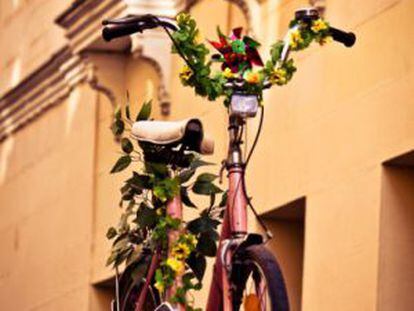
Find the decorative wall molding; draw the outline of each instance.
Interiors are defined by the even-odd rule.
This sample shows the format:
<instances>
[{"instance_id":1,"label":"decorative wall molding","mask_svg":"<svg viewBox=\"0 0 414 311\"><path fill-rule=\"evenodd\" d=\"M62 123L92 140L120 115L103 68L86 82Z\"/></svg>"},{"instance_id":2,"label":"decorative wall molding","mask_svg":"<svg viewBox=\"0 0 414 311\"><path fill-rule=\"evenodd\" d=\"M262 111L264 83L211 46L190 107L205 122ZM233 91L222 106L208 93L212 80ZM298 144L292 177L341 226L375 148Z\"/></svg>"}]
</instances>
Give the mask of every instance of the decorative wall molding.
<instances>
[{"instance_id":1,"label":"decorative wall molding","mask_svg":"<svg viewBox=\"0 0 414 311\"><path fill-rule=\"evenodd\" d=\"M128 38L111 44L104 44L101 38L101 21L106 18L112 18L135 13L151 12L158 15L169 16L175 15L183 4L183 0L74 0L68 8L56 18L55 22L64 29L68 44L49 58L42 65L21 82L0 97L0 142L4 140L9 136L25 126L52 107L60 103L67 98L74 87L80 83L88 83L94 89L106 95L114 106L116 99L110 88L101 84L97 78L95 65L82 56L86 50L108 50L131 53L132 40ZM148 38L143 42L135 45L135 53L138 46L143 58L150 58L160 76L162 83L159 94L162 103L169 100L167 82L170 71L170 64L160 57L154 57L153 48L145 42L152 41Z\"/></svg>"},{"instance_id":2,"label":"decorative wall molding","mask_svg":"<svg viewBox=\"0 0 414 311\"><path fill-rule=\"evenodd\" d=\"M26 125L53 106L59 103L68 96L73 86L81 81L86 77L83 65L80 59L75 57L71 54L70 49L66 46L55 54L41 67L26 78L18 85L3 95L0 101L0 142L4 140L10 135Z\"/></svg>"},{"instance_id":3,"label":"decorative wall molding","mask_svg":"<svg viewBox=\"0 0 414 311\"><path fill-rule=\"evenodd\" d=\"M149 13L160 16L170 17L174 17L183 5L183 0L108 0L104 1L90 0L71 7L57 18L56 22L66 30L66 35L74 53L78 53L88 49L101 50L108 50L129 53L134 55L151 61L159 76L161 83L158 94L159 102L164 113L169 111L168 107L170 102L169 89L171 70L171 54L170 56L171 43L166 35L160 30L152 30L126 38L115 40L110 43L104 43L101 38L101 21L105 18L113 18L123 16L130 14L142 14Z\"/></svg>"},{"instance_id":4,"label":"decorative wall molding","mask_svg":"<svg viewBox=\"0 0 414 311\"><path fill-rule=\"evenodd\" d=\"M44 64L15 87L3 95L0 99L0 142L39 116L51 107L63 101L77 84L84 82L89 83L91 87L107 96L113 105L115 105L115 96L108 86L102 85L95 74L97 68L83 56L84 52L90 50L111 51L132 54L150 61L160 77L159 100L163 113L169 112L169 95L171 71L171 59L170 50L171 44L165 35L158 30L150 31L105 44L101 38L101 21L106 18L113 18L131 14L150 13L173 18L180 11L190 10L199 0L74 0L70 6L56 18L55 22L64 29L67 40L67 45L44 62ZM260 5L258 0L226 0L239 6L244 13L248 21L249 27L257 31L259 23L255 22L256 17L260 18Z\"/></svg>"},{"instance_id":5,"label":"decorative wall molding","mask_svg":"<svg viewBox=\"0 0 414 311\"><path fill-rule=\"evenodd\" d=\"M92 64L88 64L89 68L87 77L86 81L88 82L92 89L93 89L102 94L106 96L110 102L115 111L115 109L117 106L117 101L113 91L107 86L101 83L100 82L97 76L96 71L96 67Z\"/></svg>"}]
</instances>

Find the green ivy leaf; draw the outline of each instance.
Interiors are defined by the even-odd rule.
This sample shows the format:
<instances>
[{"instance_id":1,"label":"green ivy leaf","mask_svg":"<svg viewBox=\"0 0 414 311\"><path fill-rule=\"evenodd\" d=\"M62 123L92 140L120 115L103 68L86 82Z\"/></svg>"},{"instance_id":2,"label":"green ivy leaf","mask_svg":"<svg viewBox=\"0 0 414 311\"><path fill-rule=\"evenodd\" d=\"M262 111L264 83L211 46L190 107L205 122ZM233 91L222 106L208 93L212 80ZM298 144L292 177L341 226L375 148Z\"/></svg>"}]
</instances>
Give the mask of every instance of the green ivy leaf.
<instances>
[{"instance_id":1,"label":"green ivy leaf","mask_svg":"<svg viewBox=\"0 0 414 311\"><path fill-rule=\"evenodd\" d=\"M124 186L123 185L120 189L121 194L123 195L128 192L129 192L130 188L131 188L129 184L127 183L125 183Z\"/></svg>"},{"instance_id":2,"label":"green ivy leaf","mask_svg":"<svg viewBox=\"0 0 414 311\"><path fill-rule=\"evenodd\" d=\"M114 227L110 227L107 232L106 235L107 239L109 239L109 240L113 238L117 235L117 231Z\"/></svg>"},{"instance_id":3,"label":"green ivy leaf","mask_svg":"<svg viewBox=\"0 0 414 311\"><path fill-rule=\"evenodd\" d=\"M166 219L167 225L172 229L178 229L182 221L178 218L174 218L170 216L167 216Z\"/></svg>"},{"instance_id":4,"label":"green ivy leaf","mask_svg":"<svg viewBox=\"0 0 414 311\"><path fill-rule=\"evenodd\" d=\"M118 256L118 252L113 252L115 251L111 252L111 255L107 258L106 265L107 266L111 265L116 259Z\"/></svg>"},{"instance_id":5,"label":"green ivy leaf","mask_svg":"<svg viewBox=\"0 0 414 311\"><path fill-rule=\"evenodd\" d=\"M126 275L130 275L132 282L129 288L124 292L127 292L142 281L146 274L149 265L151 260L151 256L147 255L144 255L140 249L141 248L136 248L133 253L128 259L127 262L127 266L124 271L125 276ZM137 254L138 252L138 257L133 260L131 258L135 257L136 252Z\"/></svg>"},{"instance_id":6,"label":"green ivy leaf","mask_svg":"<svg viewBox=\"0 0 414 311\"><path fill-rule=\"evenodd\" d=\"M129 154L134 150L133 145L132 143L128 138L124 137L121 141L121 147L124 152L128 154Z\"/></svg>"},{"instance_id":7,"label":"green ivy leaf","mask_svg":"<svg viewBox=\"0 0 414 311\"><path fill-rule=\"evenodd\" d=\"M193 203L189 197L188 190L187 192L187 187L181 187L180 191L182 203L189 207L197 208L195 207L197 206Z\"/></svg>"},{"instance_id":8,"label":"green ivy leaf","mask_svg":"<svg viewBox=\"0 0 414 311\"><path fill-rule=\"evenodd\" d=\"M192 233L196 235L202 233L208 232L210 231L214 231L220 223L218 220L212 219L212 218L208 216L206 212L203 212L199 218L194 219L187 224L187 229Z\"/></svg>"},{"instance_id":9,"label":"green ivy leaf","mask_svg":"<svg viewBox=\"0 0 414 311\"><path fill-rule=\"evenodd\" d=\"M170 199L171 199L177 195L180 191L180 186L179 182L177 178L166 178L159 181L154 185L153 191L154 195L163 202L165 202Z\"/></svg>"},{"instance_id":10,"label":"green ivy leaf","mask_svg":"<svg viewBox=\"0 0 414 311\"><path fill-rule=\"evenodd\" d=\"M211 182L205 182L197 180L194 184L192 188L193 192L197 194L204 195L209 195L213 194L220 193L223 191Z\"/></svg>"},{"instance_id":11,"label":"green ivy leaf","mask_svg":"<svg viewBox=\"0 0 414 311\"><path fill-rule=\"evenodd\" d=\"M141 189L139 190L146 189L151 189L150 178L148 175L142 175L135 172L133 172L133 176L129 179L126 181L126 185L127 185L136 189Z\"/></svg>"},{"instance_id":12,"label":"green ivy leaf","mask_svg":"<svg viewBox=\"0 0 414 311\"><path fill-rule=\"evenodd\" d=\"M200 254L196 252L192 252L186 262L191 269L192 270L199 281L202 281L206 268L206 258Z\"/></svg>"},{"instance_id":13,"label":"green ivy leaf","mask_svg":"<svg viewBox=\"0 0 414 311\"><path fill-rule=\"evenodd\" d=\"M130 98L128 90L126 95L127 99L125 110L126 118L129 120L131 120L130 113Z\"/></svg>"},{"instance_id":14,"label":"green ivy leaf","mask_svg":"<svg viewBox=\"0 0 414 311\"><path fill-rule=\"evenodd\" d=\"M181 171L179 175L180 183L182 184L190 180L191 178L195 173L195 169L187 169L182 171Z\"/></svg>"},{"instance_id":15,"label":"green ivy leaf","mask_svg":"<svg viewBox=\"0 0 414 311\"><path fill-rule=\"evenodd\" d=\"M152 101L147 101L149 102L144 103L136 118L136 121L147 120L148 120L151 114L152 106Z\"/></svg>"},{"instance_id":16,"label":"green ivy leaf","mask_svg":"<svg viewBox=\"0 0 414 311\"><path fill-rule=\"evenodd\" d=\"M124 122L120 119L116 119L113 123L111 127L111 128L113 135L118 136L122 134L124 132L125 126Z\"/></svg>"},{"instance_id":17,"label":"green ivy leaf","mask_svg":"<svg viewBox=\"0 0 414 311\"><path fill-rule=\"evenodd\" d=\"M129 166L132 160L130 156L129 155L125 155L118 159L118 160L111 170L110 174L111 173L114 173L119 172L123 170Z\"/></svg>"},{"instance_id":18,"label":"green ivy leaf","mask_svg":"<svg viewBox=\"0 0 414 311\"><path fill-rule=\"evenodd\" d=\"M215 256L217 251L217 247L215 241L211 238L209 234L205 233L202 233L198 238L197 249L200 253L208 257L213 257Z\"/></svg>"},{"instance_id":19,"label":"green ivy leaf","mask_svg":"<svg viewBox=\"0 0 414 311\"><path fill-rule=\"evenodd\" d=\"M164 177L168 176L168 168L165 164L161 163L145 162L145 167L147 172L151 174L153 174L157 177L162 178L166 178Z\"/></svg>"},{"instance_id":20,"label":"green ivy leaf","mask_svg":"<svg viewBox=\"0 0 414 311\"><path fill-rule=\"evenodd\" d=\"M117 121L118 120L122 118L122 113L121 106L118 105L115 109L114 113L114 117Z\"/></svg>"},{"instance_id":21,"label":"green ivy leaf","mask_svg":"<svg viewBox=\"0 0 414 311\"><path fill-rule=\"evenodd\" d=\"M139 225L141 228L152 227L155 225L157 218L156 212L152 209L143 203L142 202L137 212L137 221Z\"/></svg>"},{"instance_id":22,"label":"green ivy leaf","mask_svg":"<svg viewBox=\"0 0 414 311\"><path fill-rule=\"evenodd\" d=\"M201 173L197 178L196 182L202 182L209 183L215 180L218 176L210 173Z\"/></svg>"},{"instance_id":23,"label":"green ivy leaf","mask_svg":"<svg viewBox=\"0 0 414 311\"><path fill-rule=\"evenodd\" d=\"M228 190L224 191L226 192L223 192L220 203L219 202L219 207L223 207L226 206L227 202L228 194Z\"/></svg>"},{"instance_id":24,"label":"green ivy leaf","mask_svg":"<svg viewBox=\"0 0 414 311\"><path fill-rule=\"evenodd\" d=\"M216 195L215 194L211 194L210 197L210 204L209 206L210 208L214 206L216 198Z\"/></svg>"}]
</instances>

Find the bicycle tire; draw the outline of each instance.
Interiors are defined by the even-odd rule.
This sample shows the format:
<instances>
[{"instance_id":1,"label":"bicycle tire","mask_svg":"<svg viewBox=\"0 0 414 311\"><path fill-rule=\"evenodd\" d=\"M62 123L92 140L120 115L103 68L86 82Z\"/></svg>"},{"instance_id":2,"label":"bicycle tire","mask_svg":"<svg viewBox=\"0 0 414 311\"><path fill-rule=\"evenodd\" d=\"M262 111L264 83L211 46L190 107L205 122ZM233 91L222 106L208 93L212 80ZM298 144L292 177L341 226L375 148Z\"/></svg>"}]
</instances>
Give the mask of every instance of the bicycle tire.
<instances>
[{"instance_id":1,"label":"bicycle tire","mask_svg":"<svg viewBox=\"0 0 414 311\"><path fill-rule=\"evenodd\" d=\"M234 290L233 293L233 310L240 310L241 305L243 302L243 294L246 288L248 279L255 269L262 270L258 272L261 273L267 284L267 293L270 300L270 306L272 311L289 311L289 303L285 284L281 269L275 257L267 248L262 245L253 245L237 251L233 260L233 268L231 276Z\"/></svg>"}]
</instances>

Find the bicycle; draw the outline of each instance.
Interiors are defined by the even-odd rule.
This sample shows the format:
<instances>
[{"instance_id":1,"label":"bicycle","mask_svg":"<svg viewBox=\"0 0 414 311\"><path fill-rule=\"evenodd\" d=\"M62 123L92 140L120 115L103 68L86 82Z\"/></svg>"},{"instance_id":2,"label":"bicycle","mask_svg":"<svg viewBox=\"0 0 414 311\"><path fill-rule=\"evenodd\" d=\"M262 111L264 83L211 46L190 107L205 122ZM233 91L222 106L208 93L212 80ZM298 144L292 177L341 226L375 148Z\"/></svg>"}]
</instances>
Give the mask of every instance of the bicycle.
<instances>
[{"instance_id":1,"label":"bicycle","mask_svg":"<svg viewBox=\"0 0 414 311\"><path fill-rule=\"evenodd\" d=\"M250 299L250 310L289 310L289 303L283 275L275 256L264 246L265 240L261 234L248 233L247 212L249 206L264 231L267 239L271 239L271 234L263 221L256 212L248 195L245 184L245 172L260 135L264 116L264 107L259 105L262 90L270 88L273 84L284 83L281 79L273 81L268 80L262 81L262 87L259 91L250 89L245 80L238 78L229 78L224 85L225 91L228 96L229 125L228 129L229 139L228 156L222 168L227 170L229 187L225 210L207 306L205 310L241 310L243 303ZM205 138L201 122L195 119L178 122L168 121L139 121L133 124L132 133L140 143L148 147L143 155L152 162L163 161L174 166L185 167L189 165L186 161L184 151L193 151L202 154L211 154L213 150L213 143ZM173 305L165 300L172 296L178 285L183 282L183 275L178 275L164 297L160 293L154 286L154 276L162 255L161 249L156 248L153 254L146 248L134 265L128 266L123 275L127 275L139 264L145 261L147 268L145 274L140 276L146 281L135 283L129 279L121 277L117 310L184 310L184 305L178 302ZM171 39L177 52L188 64L191 70L195 71L171 33L179 28L171 20L150 15L144 15L104 21L103 37L106 41L161 26ZM242 151L242 135L247 119L255 117L260 107L259 128L250 151L244 160ZM356 39L355 35L329 26L326 31L332 38L348 47L352 47ZM308 25L320 18L318 11L312 8L296 10L295 19L300 25ZM174 218L182 219L182 206L180 194L167 201L167 214ZM280 48L277 61L280 69L287 62L291 47L287 35ZM171 246L182 232L178 229L168 231L168 242ZM290 32L300 26L296 25L291 26ZM255 292L247 292L251 288Z\"/></svg>"}]
</instances>

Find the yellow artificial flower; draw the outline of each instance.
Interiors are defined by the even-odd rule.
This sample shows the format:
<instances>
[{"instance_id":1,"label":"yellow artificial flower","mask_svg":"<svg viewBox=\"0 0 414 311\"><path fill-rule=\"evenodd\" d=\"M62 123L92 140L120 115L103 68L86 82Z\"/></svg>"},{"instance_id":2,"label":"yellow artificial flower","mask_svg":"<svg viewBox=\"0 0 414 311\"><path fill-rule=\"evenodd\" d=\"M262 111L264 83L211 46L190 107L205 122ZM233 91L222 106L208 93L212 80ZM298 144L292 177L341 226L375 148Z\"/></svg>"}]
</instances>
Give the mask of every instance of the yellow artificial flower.
<instances>
[{"instance_id":1,"label":"yellow artificial flower","mask_svg":"<svg viewBox=\"0 0 414 311\"><path fill-rule=\"evenodd\" d=\"M244 75L244 78L248 83L253 84L257 84L261 81L261 77L260 73L252 71L246 71Z\"/></svg>"},{"instance_id":2,"label":"yellow artificial flower","mask_svg":"<svg viewBox=\"0 0 414 311\"><path fill-rule=\"evenodd\" d=\"M187 258L191 251L189 247L189 246L184 243L179 243L173 247L172 250L172 256L177 259L182 260Z\"/></svg>"},{"instance_id":3,"label":"yellow artificial flower","mask_svg":"<svg viewBox=\"0 0 414 311\"><path fill-rule=\"evenodd\" d=\"M275 68L269 77L269 81L273 84L277 84L282 85L286 83L287 81L287 73L285 69L283 68Z\"/></svg>"},{"instance_id":4,"label":"yellow artificial flower","mask_svg":"<svg viewBox=\"0 0 414 311\"><path fill-rule=\"evenodd\" d=\"M327 37L323 37L317 42L321 45L324 45L328 43L331 43L333 40L332 36L325 36Z\"/></svg>"},{"instance_id":5,"label":"yellow artificial flower","mask_svg":"<svg viewBox=\"0 0 414 311\"><path fill-rule=\"evenodd\" d=\"M184 65L181 70L179 75L182 80L187 81L190 79L193 73L191 69L188 65Z\"/></svg>"},{"instance_id":6,"label":"yellow artificial flower","mask_svg":"<svg viewBox=\"0 0 414 311\"><path fill-rule=\"evenodd\" d=\"M184 265L183 261L181 261L175 258L171 257L166 260L166 265L170 267L173 271L178 272L180 272L184 270Z\"/></svg>"},{"instance_id":7,"label":"yellow artificial flower","mask_svg":"<svg viewBox=\"0 0 414 311\"><path fill-rule=\"evenodd\" d=\"M290 47L294 49L298 47L298 45L303 43L304 41L302 37L299 29L295 29L290 32Z\"/></svg>"},{"instance_id":8,"label":"yellow artificial flower","mask_svg":"<svg viewBox=\"0 0 414 311\"><path fill-rule=\"evenodd\" d=\"M159 282L155 282L154 287L161 293L163 293L165 289L164 284Z\"/></svg>"},{"instance_id":9,"label":"yellow artificial flower","mask_svg":"<svg viewBox=\"0 0 414 311\"><path fill-rule=\"evenodd\" d=\"M230 78L234 78L235 76L235 75L231 70L231 69L227 67L226 69L225 67L225 69L222 74L223 74L224 77L228 79Z\"/></svg>"},{"instance_id":10,"label":"yellow artificial flower","mask_svg":"<svg viewBox=\"0 0 414 311\"><path fill-rule=\"evenodd\" d=\"M316 19L318 20L313 21L311 28L311 30L315 33L317 33L324 30L328 29L328 23L321 19Z\"/></svg>"},{"instance_id":11,"label":"yellow artificial flower","mask_svg":"<svg viewBox=\"0 0 414 311\"><path fill-rule=\"evenodd\" d=\"M201 35L200 31L197 31L196 36L195 34L194 40L195 44L201 44L203 40L203 36Z\"/></svg>"},{"instance_id":12,"label":"yellow artificial flower","mask_svg":"<svg viewBox=\"0 0 414 311\"><path fill-rule=\"evenodd\" d=\"M187 239L191 246L195 248L197 244L198 241L196 237L192 234L188 234L187 237Z\"/></svg>"},{"instance_id":13,"label":"yellow artificial flower","mask_svg":"<svg viewBox=\"0 0 414 311\"><path fill-rule=\"evenodd\" d=\"M190 15L184 12L181 13L176 16L176 21L179 22L182 20L184 20L188 19L189 16Z\"/></svg>"}]
</instances>

